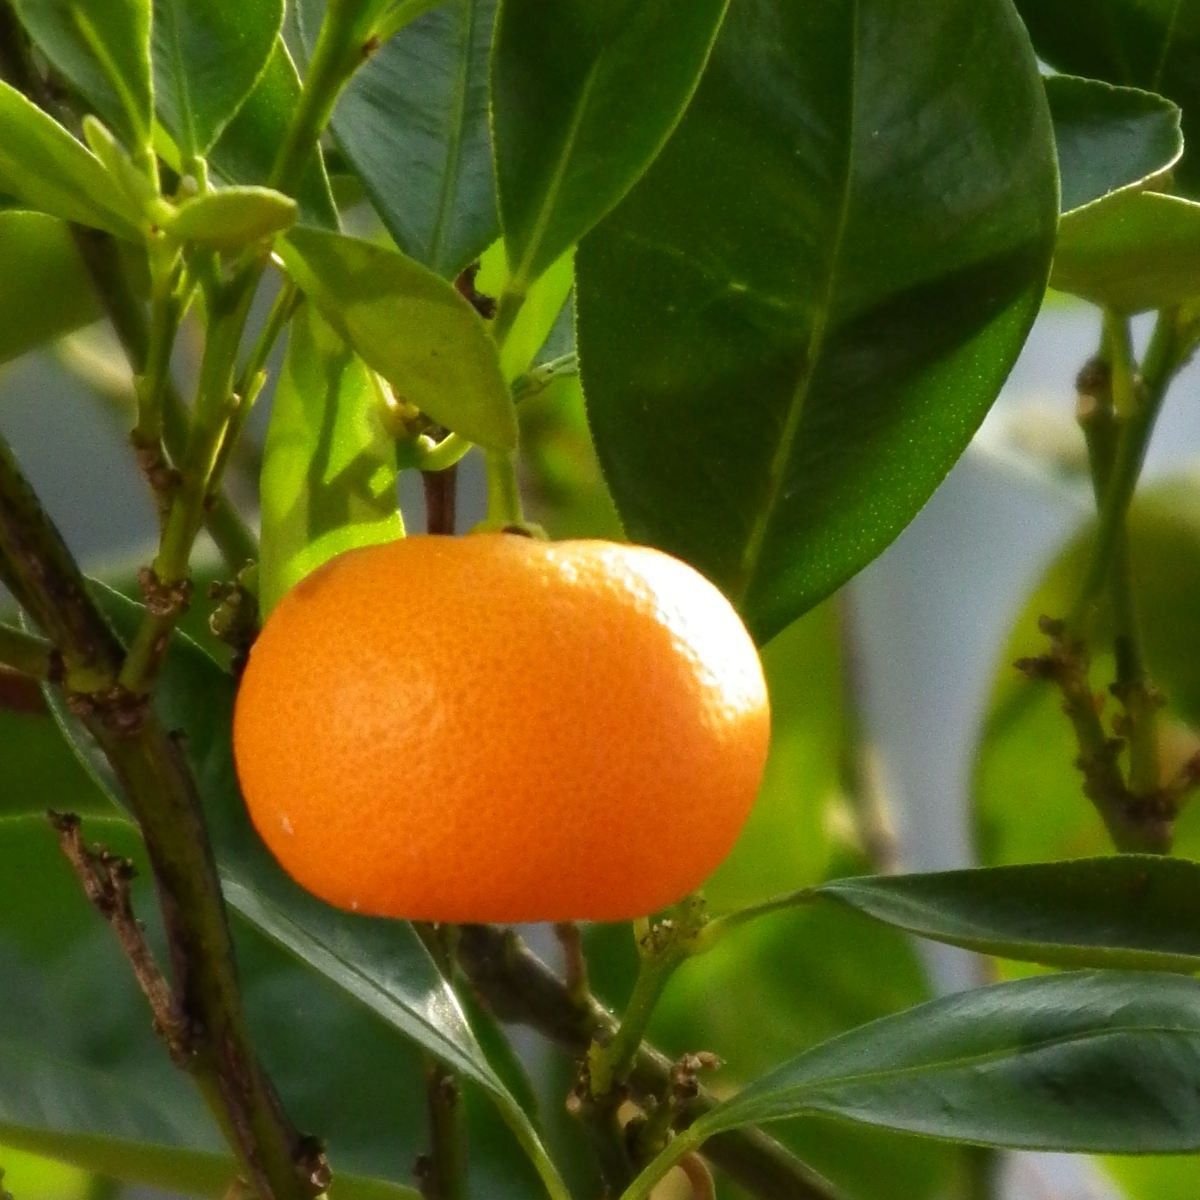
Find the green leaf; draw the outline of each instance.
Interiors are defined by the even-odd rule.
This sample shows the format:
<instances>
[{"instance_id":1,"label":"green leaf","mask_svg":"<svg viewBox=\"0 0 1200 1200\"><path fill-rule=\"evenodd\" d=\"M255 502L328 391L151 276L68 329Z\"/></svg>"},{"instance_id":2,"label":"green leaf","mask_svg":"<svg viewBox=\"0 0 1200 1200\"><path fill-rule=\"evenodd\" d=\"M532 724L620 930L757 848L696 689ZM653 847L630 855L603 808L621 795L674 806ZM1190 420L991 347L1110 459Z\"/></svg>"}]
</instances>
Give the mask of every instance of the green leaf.
<instances>
[{"instance_id":1,"label":"green leaf","mask_svg":"<svg viewBox=\"0 0 1200 1200\"><path fill-rule=\"evenodd\" d=\"M384 423L384 400L379 380L309 305L305 304L291 320L287 352L275 395L265 445L260 490L262 509L262 554L259 566L259 599L263 612L268 614L280 597L312 570L343 550L397 539L405 533L398 508L395 439Z\"/></svg>"},{"instance_id":2,"label":"green leaf","mask_svg":"<svg viewBox=\"0 0 1200 1200\"><path fill-rule=\"evenodd\" d=\"M249 94L268 64L283 22L283 0L249 0L234 5L225 0L153 0L153 65L158 109L164 124L176 139L186 161L194 155L206 153Z\"/></svg>"},{"instance_id":3,"label":"green leaf","mask_svg":"<svg viewBox=\"0 0 1200 1200\"><path fill-rule=\"evenodd\" d=\"M0 277L10 281L36 282L36 286L6 286L0 289L0 363L9 361L40 345L99 318L101 312L91 283L67 226L61 220L39 213L10 210L0 211Z\"/></svg>"},{"instance_id":4,"label":"green leaf","mask_svg":"<svg viewBox=\"0 0 1200 1200\"><path fill-rule=\"evenodd\" d=\"M265 187L233 186L195 196L179 207L165 227L179 240L194 242L220 250L235 250L282 232L296 222L297 202L281 193Z\"/></svg>"},{"instance_id":5,"label":"green leaf","mask_svg":"<svg viewBox=\"0 0 1200 1200\"><path fill-rule=\"evenodd\" d=\"M478 255L499 233L488 121L488 66L496 0L448 0L395 35L358 71L342 95L331 121L335 139L361 179L387 230L404 252L443 276L452 277ZM311 52L324 6L321 0L306 0L297 9L304 42Z\"/></svg>"},{"instance_id":6,"label":"green leaf","mask_svg":"<svg viewBox=\"0 0 1200 1200\"><path fill-rule=\"evenodd\" d=\"M500 351L501 368L506 380L511 383L531 368L562 315L574 283L573 249L551 265L528 290L525 301L503 341ZM480 258L480 269L475 280L475 288L485 296L497 297L507 289L510 278L506 261L504 244L502 238L488 248Z\"/></svg>"},{"instance_id":7,"label":"green leaf","mask_svg":"<svg viewBox=\"0 0 1200 1200\"><path fill-rule=\"evenodd\" d=\"M209 161L218 173L230 183L268 185L278 148L286 133L300 96L301 85L293 61L282 39L277 38L265 68L235 115L210 151ZM305 171L295 196L302 221L324 227L337 228L338 219L323 161L318 150Z\"/></svg>"},{"instance_id":8,"label":"green leaf","mask_svg":"<svg viewBox=\"0 0 1200 1200\"><path fill-rule=\"evenodd\" d=\"M580 246L576 260L579 350L589 414L602 464L629 533L697 565L735 600L759 641L765 641L879 554L922 506L978 427L1017 355L1040 302L1057 220L1056 170L1045 94L1027 40L1006 0L927 0L916 7L866 0L797 5L778 0L744 0L731 9L699 89L680 126L645 178Z\"/></svg>"},{"instance_id":9,"label":"green leaf","mask_svg":"<svg viewBox=\"0 0 1200 1200\"><path fill-rule=\"evenodd\" d=\"M150 58L151 0L14 0L16 12L41 50L134 152L150 146L153 117L153 99Z\"/></svg>"},{"instance_id":10,"label":"green leaf","mask_svg":"<svg viewBox=\"0 0 1200 1200\"><path fill-rule=\"evenodd\" d=\"M1125 855L1065 862L951 871L929 874L852 878L832 881L814 889L813 896L836 901L877 920L930 939L994 955L1050 965L1192 972L1200 971L1200 864L1157 856Z\"/></svg>"},{"instance_id":11,"label":"green leaf","mask_svg":"<svg viewBox=\"0 0 1200 1200\"><path fill-rule=\"evenodd\" d=\"M477 313L453 287L399 251L358 239L304 228L294 230L277 248L291 276L368 365L385 377L401 400L411 402L435 421L488 448L508 450L516 444L515 412L500 370L495 344Z\"/></svg>"},{"instance_id":12,"label":"green leaf","mask_svg":"<svg viewBox=\"0 0 1200 1200\"><path fill-rule=\"evenodd\" d=\"M1063 217L1050 282L1056 288L1126 313L1169 307L1200 294L1200 204L1180 197L1137 191L1116 196Z\"/></svg>"},{"instance_id":13,"label":"green leaf","mask_svg":"<svg viewBox=\"0 0 1200 1200\"><path fill-rule=\"evenodd\" d=\"M1142 88L1164 95L1182 107L1184 141L1194 145L1200 132L1200 80L1194 67L1200 48L1200 4L1195 0L1016 0L1016 6L1029 30L1039 56L1058 70L1122 85ZM1186 155L1178 166L1179 179L1191 190L1200 182L1200 156Z\"/></svg>"},{"instance_id":14,"label":"green leaf","mask_svg":"<svg viewBox=\"0 0 1200 1200\"><path fill-rule=\"evenodd\" d=\"M720 1055L727 1065L713 1083L725 1095L796 1053L844 1031L930 998L930 987L912 940L895 930L862 921L838 906L827 905L775 914L745 928L677 971L656 1011L651 1030L652 1040L673 1057L701 1046ZM884 1131L819 1119L807 1119L778 1126L770 1132L835 1185L839 1194L855 1200L880 1200L884 1197L924 1200L957 1194L949 1180L960 1167L957 1150L902 1138ZM599 946L620 939L628 952L634 942L625 928L596 931L589 941L589 969L606 1002L622 1007L629 983L610 986L606 959L598 953ZM830 871L864 870L861 858L841 852ZM746 1020L747 987L753 992L754 1020Z\"/></svg>"},{"instance_id":15,"label":"green leaf","mask_svg":"<svg viewBox=\"0 0 1200 1200\"><path fill-rule=\"evenodd\" d=\"M130 211L129 203L97 158L57 123L9 85L0 80L0 127L5 131L0 143L0 189L29 206L71 222L102 229L123 237L140 238L137 225L138 214Z\"/></svg>"},{"instance_id":16,"label":"green leaf","mask_svg":"<svg viewBox=\"0 0 1200 1200\"><path fill-rule=\"evenodd\" d=\"M0 820L13 815L35 813L39 815L52 808L84 814L114 812L109 799L82 768L64 740L58 727L47 713L15 712L0 707L0 760L3 764L3 788L0 792Z\"/></svg>"},{"instance_id":17,"label":"green leaf","mask_svg":"<svg viewBox=\"0 0 1200 1200\"><path fill-rule=\"evenodd\" d=\"M695 91L729 0L560 0L550 6L540 0L500 0L492 68L492 95L497 187L514 293L519 295L615 205L650 165L673 129Z\"/></svg>"},{"instance_id":18,"label":"green leaf","mask_svg":"<svg viewBox=\"0 0 1200 1200\"><path fill-rule=\"evenodd\" d=\"M1064 214L1123 189L1141 184L1163 174L1177 162L1183 151L1179 106L1157 95L1137 89L1116 87L1094 80L1061 75L1048 78L1045 83L1053 123L1061 180L1061 208Z\"/></svg>"},{"instance_id":19,"label":"green leaf","mask_svg":"<svg viewBox=\"0 0 1200 1200\"><path fill-rule=\"evenodd\" d=\"M997 658L993 685L976 758L973 783L977 853L982 864L995 865L1087 857L1106 853L1111 849L1100 818L1082 792L1082 779L1074 764L1078 752L1056 688L1027 679L1011 664L1045 652L1048 642L1037 626L1041 615L1061 616L1072 611L1091 550L1092 521L1063 548L1028 595ZM1192 477L1156 484L1140 491L1131 508L1129 530L1134 597L1148 670L1168 702L1157 719L1164 783L1200 748L1200 615L1192 598L1200 593L1200 488ZM1111 615L1105 603L1094 620L1090 645L1092 688L1103 695L1115 677ZM1176 826L1176 853L1200 859L1200 804L1186 806ZM1106 726L1117 708L1105 714Z\"/></svg>"},{"instance_id":20,"label":"green leaf","mask_svg":"<svg viewBox=\"0 0 1200 1200\"><path fill-rule=\"evenodd\" d=\"M1004 983L939 999L852 1031L793 1058L699 1119L683 1137L694 1144L720 1131L808 1114L823 1114L930 1137L1025 1149L1143 1153L1181 1152L1200 1148L1200 1096L1194 1084L1200 1069L1200 982L1167 973L1081 972Z\"/></svg>"},{"instance_id":21,"label":"green leaf","mask_svg":"<svg viewBox=\"0 0 1200 1200\"><path fill-rule=\"evenodd\" d=\"M531 1123L485 1058L457 1001L410 924L393 920L366 918L330 907L296 885L270 855L251 825L237 787L230 743L234 689L232 680L189 640L176 636L156 693L160 715L168 728L184 730L187 751L196 773L225 894L229 905L269 939L404 1036L448 1064L492 1098L513 1135L558 1200L563 1194ZM117 628L127 632L137 627L141 608L96 585ZM58 718L73 740L81 734L53 696L48 697ZM322 1107L328 1104L329 1090L317 1089ZM76 751L91 763L86 745ZM289 1060L295 1065L301 1056L298 1047ZM301 1061L298 1069L303 1076L309 1068Z\"/></svg>"}]
</instances>

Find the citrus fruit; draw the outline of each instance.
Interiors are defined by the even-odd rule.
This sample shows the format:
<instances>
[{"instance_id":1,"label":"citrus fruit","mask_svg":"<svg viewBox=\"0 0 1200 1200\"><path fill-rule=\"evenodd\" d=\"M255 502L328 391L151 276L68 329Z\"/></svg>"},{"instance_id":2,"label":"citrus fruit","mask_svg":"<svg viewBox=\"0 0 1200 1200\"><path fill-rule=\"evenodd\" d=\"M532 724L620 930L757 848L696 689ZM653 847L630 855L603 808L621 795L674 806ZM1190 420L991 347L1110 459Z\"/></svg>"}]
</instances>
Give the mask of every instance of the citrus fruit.
<instances>
[{"instance_id":1,"label":"citrus fruit","mask_svg":"<svg viewBox=\"0 0 1200 1200\"><path fill-rule=\"evenodd\" d=\"M697 887L730 850L755 798L767 751L770 714L756 648L726 598L691 567L657 550L598 541L545 542L509 533L419 537L345 552L310 575L280 600L254 646L239 691L233 728L237 770L252 820L267 845L295 880L330 903L362 913L454 922L626 919L662 908Z\"/></svg>"}]
</instances>

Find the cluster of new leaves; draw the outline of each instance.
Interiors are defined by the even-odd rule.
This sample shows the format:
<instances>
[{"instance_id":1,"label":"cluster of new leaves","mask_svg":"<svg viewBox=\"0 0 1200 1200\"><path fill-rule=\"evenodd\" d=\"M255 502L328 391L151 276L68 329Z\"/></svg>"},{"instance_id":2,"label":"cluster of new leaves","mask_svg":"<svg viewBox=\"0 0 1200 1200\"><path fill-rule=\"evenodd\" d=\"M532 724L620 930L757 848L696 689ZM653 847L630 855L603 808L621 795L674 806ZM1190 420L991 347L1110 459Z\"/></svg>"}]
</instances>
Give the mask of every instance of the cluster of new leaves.
<instances>
[{"instance_id":1,"label":"cluster of new leaves","mask_svg":"<svg viewBox=\"0 0 1200 1200\"><path fill-rule=\"evenodd\" d=\"M979 770L989 868L937 876L843 879L866 865L832 829L842 798L836 763L854 720L840 702L837 615L821 602L897 537L966 447L1016 359L1050 282L1122 314L1194 302L1200 237L1179 121L1189 128L1200 4L1088 0L898 0L373 0L241 0L19 0L14 9L66 104L52 117L17 86L0 85L0 358L11 359L101 314L75 242L81 228L111 236L134 288L153 293L171 254L194 264L271 259L292 315L264 450L259 588L263 606L333 552L398 535L397 472L422 454L411 423L509 457L524 430L528 466L551 497L557 437L592 443L627 534L688 559L730 594L763 647L777 721L767 784L745 840L711 885L712 936L665 993L650 1032L674 1051L715 1048L742 1089L679 1133L627 1192L632 1199L710 1136L793 1117L780 1136L849 1198L952 1193L969 1164L958 1143L1122 1154L1200 1149L1200 1008L1197 867L1142 857L1027 866L998 865L1080 852L1012 838L1011 740L989 735ZM433 1055L463 1079L470 1122L472 1195L507 1200L595 1189L579 1135L562 1121L563 1066L529 1081L491 1016L450 988L412 927L331 911L286 880L248 827L228 748L233 679L201 646L179 638L163 668L155 700L168 727L185 731L236 933L252 1033L295 1121L328 1141L342 1200L404 1198L423 1133L422 1055ZM21 883L0 907L0 1141L99 1172L197 1195L219 1194L233 1170L210 1118L154 1042L138 997L55 848L41 810L70 807L106 845L140 863L144 854L117 787L52 690L49 713L0 711L0 861ZM1079 969L937 999L900 930L1020 962ZM368 52L332 109L325 146L286 161L326 28L342 21ZM628 985L628 947L600 928L587 939L595 988L619 1007ZM521 400L556 373L538 360L546 345L581 374L550 384L562 406L587 395L586 428ZM994 724L1028 722L1068 778L1073 749L1042 733L1054 702L1007 706ZM600 533L610 508L547 503L547 525ZM99 587L97 595L122 634L138 629L139 607ZM476 286L498 302L486 319L453 282L482 257ZM1077 75L1041 78L1037 58ZM805 884L767 914L753 907Z\"/></svg>"}]
</instances>

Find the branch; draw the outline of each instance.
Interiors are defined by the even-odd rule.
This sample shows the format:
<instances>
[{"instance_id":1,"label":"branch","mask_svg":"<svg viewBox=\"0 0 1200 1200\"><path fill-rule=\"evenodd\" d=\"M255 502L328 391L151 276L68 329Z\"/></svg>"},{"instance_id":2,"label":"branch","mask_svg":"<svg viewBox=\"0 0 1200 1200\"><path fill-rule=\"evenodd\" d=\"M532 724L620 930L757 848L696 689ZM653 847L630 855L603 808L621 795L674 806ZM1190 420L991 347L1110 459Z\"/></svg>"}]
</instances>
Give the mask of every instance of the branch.
<instances>
[{"instance_id":1,"label":"branch","mask_svg":"<svg viewBox=\"0 0 1200 1200\"><path fill-rule=\"evenodd\" d=\"M195 1034L189 1068L262 1200L310 1200L324 1188L328 1171L318 1150L291 1127L250 1043L237 985L232 942L196 783L177 740L161 726L145 697L134 696L116 683L123 659L122 645L88 594L83 576L17 465L6 443L0 438L0 562L19 602L61 653L66 701L100 746L112 766L141 829L153 869L169 942L175 1002Z\"/></svg>"},{"instance_id":2,"label":"branch","mask_svg":"<svg viewBox=\"0 0 1200 1200\"><path fill-rule=\"evenodd\" d=\"M151 1010L156 1031L163 1039L174 1062L185 1068L192 1056L191 1030L146 940L144 931L133 910L130 885L136 873L132 862L113 854L103 847L88 848L83 839L79 816L50 811L47 815L58 836L60 848L81 881L88 900L114 931Z\"/></svg>"},{"instance_id":3,"label":"branch","mask_svg":"<svg viewBox=\"0 0 1200 1200\"><path fill-rule=\"evenodd\" d=\"M593 997L573 999L565 984L536 957L513 931L485 925L460 926L457 958L481 998L500 1020L530 1025L576 1058L582 1057L596 1036L612 1036L617 1022ZM835 1189L778 1142L757 1129L721 1133L707 1141L703 1155L741 1186L762 1200L839 1200ZM666 1055L644 1042L634 1057L628 1083L632 1094L640 1098L665 1095L671 1086L674 1064ZM709 1110L719 1101L709 1091L699 1087L691 1108L693 1116Z\"/></svg>"}]
</instances>

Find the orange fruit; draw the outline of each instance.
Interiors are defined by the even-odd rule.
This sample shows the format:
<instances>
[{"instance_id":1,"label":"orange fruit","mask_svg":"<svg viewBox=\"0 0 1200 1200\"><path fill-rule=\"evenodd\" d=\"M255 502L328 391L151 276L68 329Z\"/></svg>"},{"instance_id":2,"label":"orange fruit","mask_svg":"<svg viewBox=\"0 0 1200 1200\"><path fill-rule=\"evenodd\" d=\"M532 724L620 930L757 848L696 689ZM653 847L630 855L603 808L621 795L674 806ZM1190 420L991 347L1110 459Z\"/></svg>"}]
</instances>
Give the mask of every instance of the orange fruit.
<instances>
[{"instance_id":1,"label":"orange fruit","mask_svg":"<svg viewBox=\"0 0 1200 1200\"><path fill-rule=\"evenodd\" d=\"M625 919L660 909L696 888L729 851L756 797L767 750L770 714L760 662L749 635L722 593L689 566L653 549L596 541L545 542L517 535L487 533L462 537L418 536L343 553L314 572L280 600L254 646L237 697L233 737L237 769L251 818L268 846L295 881L334 905L367 914L455 922Z\"/></svg>"}]
</instances>

